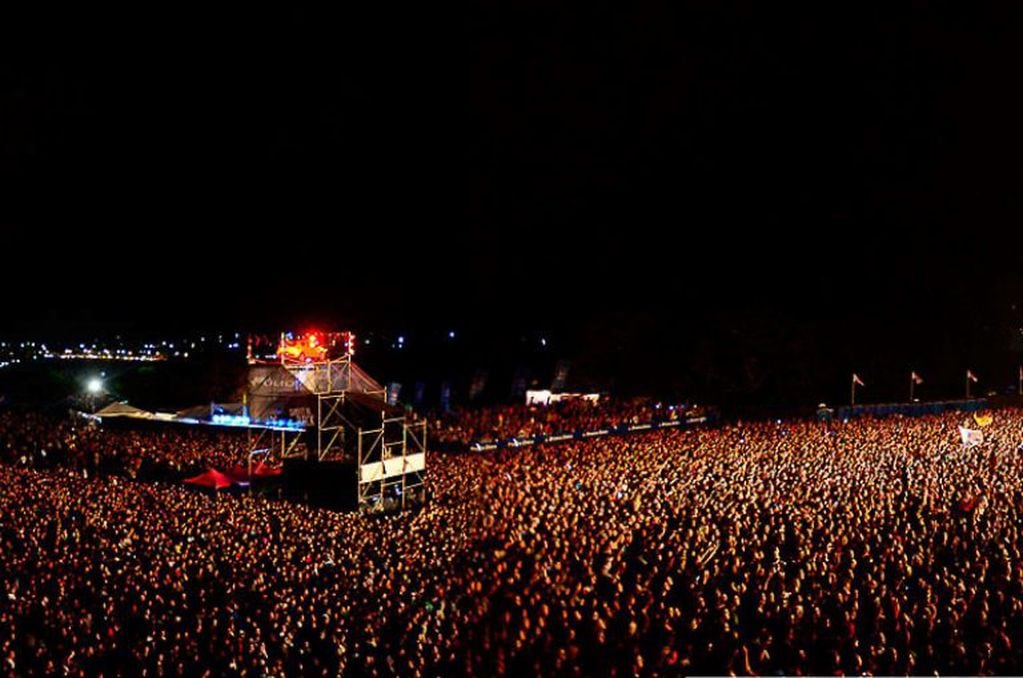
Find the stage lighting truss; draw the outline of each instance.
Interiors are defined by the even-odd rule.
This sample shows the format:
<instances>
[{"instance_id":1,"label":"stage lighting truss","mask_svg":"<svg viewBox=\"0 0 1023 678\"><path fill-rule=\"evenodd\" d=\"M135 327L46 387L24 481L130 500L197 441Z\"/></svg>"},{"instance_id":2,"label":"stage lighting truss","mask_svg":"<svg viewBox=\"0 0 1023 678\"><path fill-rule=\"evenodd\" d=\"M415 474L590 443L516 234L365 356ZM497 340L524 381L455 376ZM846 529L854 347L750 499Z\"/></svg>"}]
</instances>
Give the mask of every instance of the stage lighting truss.
<instances>
[{"instance_id":1,"label":"stage lighting truss","mask_svg":"<svg viewBox=\"0 0 1023 678\"><path fill-rule=\"evenodd\" d=\"M330 352L321 351L323 340L305 335L294 340L282 337L279 362L251 361L254 378L250 378L247 401L254 412L259 411L258 403L280 397L305 399L316 418L306 430L255 429L250 435L250 450L271 450L268 455L290 458L315 459L320 462L355 463L358 509L368 512L380 512L405 508L425 501L426 420L411 420L402 410L386 405L386 390L352 361L354 334L338 334L344 348L339 357L329 359Z\"/></svg>"}]
</instances>

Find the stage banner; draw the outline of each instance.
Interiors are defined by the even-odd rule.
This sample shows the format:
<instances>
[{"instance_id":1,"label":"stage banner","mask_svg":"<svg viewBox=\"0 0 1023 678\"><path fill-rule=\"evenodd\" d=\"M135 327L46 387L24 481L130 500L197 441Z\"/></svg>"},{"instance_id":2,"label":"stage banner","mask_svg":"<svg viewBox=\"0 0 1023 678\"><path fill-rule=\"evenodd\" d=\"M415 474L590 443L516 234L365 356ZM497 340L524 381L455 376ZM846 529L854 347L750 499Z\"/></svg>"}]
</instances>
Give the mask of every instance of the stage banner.
<instances>
[{"instance_id":1,"label":"stage banner","mask_svg":"<svg viewBox=\"0 0 1023 678\"><path fill-rule=\"evenodd\" d=\"M550 404L552 393L548 390L527 390L525 399L526 405L541 405L546 406Z\"/></svg>"},{"instance_id":2,"label":"stage banner","mask_svg":"<svg viewBox=\"0 0 1023 678\"><path fill-rule=\"evenodd\" d=\"M449 382L443 382L441 386L440 399L441 409L446 412L450 411L451 393L451 387Z\"/></svg>"},{"instance_id":3,"label":"stage banner","mask_svg":"<svg viewBox=\"0 0 1023 678\"><path fill-rule=\"evenodd\" d=\"M426 385L425 382L420 381L415 383L415 388L413 400L413 404L417 407L420 407L422 405L424 398Z\"/></svg>"},{"instance_id":4,"label":"stage banner","mask_svg":"<svg viewBox=\"0 0 1023 678\"><path fill-rule=\"evenodd\" d=\"M425 453L419 453L403 457L396 457L381 461L364 464L359 468L360 483L376 481L385 478L399 476L405 473L420 472L425 469Z\"/></svg>"},{"instance_id":5,"label":"stage banner","mask_svg":"<svg viewBox=\"0 0 1023 678\"><path fill-rule=\"evenodd\" d=\"M396 382L391 382L388 387L387 392L387 405L394 406L398 404L399 395L403 384Z\"/></svg>"}]
</instances>

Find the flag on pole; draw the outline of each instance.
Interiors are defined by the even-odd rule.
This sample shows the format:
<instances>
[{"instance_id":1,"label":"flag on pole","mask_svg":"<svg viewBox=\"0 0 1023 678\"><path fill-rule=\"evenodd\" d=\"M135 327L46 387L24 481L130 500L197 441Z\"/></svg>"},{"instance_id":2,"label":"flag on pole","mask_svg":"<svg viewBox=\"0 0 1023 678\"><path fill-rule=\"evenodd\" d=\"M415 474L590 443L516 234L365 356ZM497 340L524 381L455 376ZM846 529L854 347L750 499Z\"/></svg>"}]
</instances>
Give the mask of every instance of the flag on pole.
<instances>
[{"instance_id":1,"label":"flag on pole","mask_svg":"<svg viewBox=\"0 0 1023 678\"><path fill-rule=\"evenodd\" d=\"M978 383L978 379L977 377L972 371L968 369L966 375L969 380L974 383Z\"/></svg>"},{"instance_id":2,"label":"flag on pole","mask_svg":"<svg viewBox=\"0 0 1023 678\"><path fill-rule=\"evenodd\" d=\"M562 391L565 387L570 366L569 361L562 360L557 363L551 386L551 390L555 392Z\"/></svg>"},{"instance_id":3,"label":"flag on pole","mask_svg":"<svg viewBox=\"0 0 1023 678\"><path fill-rule=\"evenodd\" d=\"M857 385L864 386L865 386L865 384L856 373L853 373L852 378L852 383Z\"/></svg>"},{"instance_id":4,"label":"flag on pole","mask_svg":"<svg viewBox=\"0 0 1023 678\"><path fill-rule=\"evenodd\" d=\"M983 431L970 429L959 425L959 430L962 443L965 447L969 448L983 443L984 441Z\"/></svg>"},{"instance_id":5,"label":"flag on pole","mask_svg":"<svg viewBox=\"0 0 1023 678\"><path fill-rule=\"evenodd\" d=\"M481 368L476 370L473 376L469 391L469 400L475 400L482 394L485 389L488 375L487 371Z\"/></svg>"},{"instance_id":6,"label":"flag on pole","mask_svg":"<svg viewBox=\"0 0 1023 678\"><path fill-rule=\"evenodd\" d=\"M911 380L912 380L914 384L919 385L923 383L923 380L915 371L911 373Z\"/></svg>"},{"instance_id":7,"label":"flag on pole","mask_svg":"<svg viewBox=\"0 0 1023 678\"><path fill-rule=\"evenodd\" d=\"M440 401L441 407L444 412L450 412L451 396L451 386L449 382L444 382L441 384Z\"/></svg>"},{"instance_id":8,"label":"flag on pole","mask_svg":"<svg viewBox=\"0 0 1023 678\"><path fill-rule=\"evenodd\" d=\"M973 416L974 420L979 427L984 427L990 425L993 421L993 415L989 413L982 414L980 413L974 413Z\"/></svg>"}]
</instances>

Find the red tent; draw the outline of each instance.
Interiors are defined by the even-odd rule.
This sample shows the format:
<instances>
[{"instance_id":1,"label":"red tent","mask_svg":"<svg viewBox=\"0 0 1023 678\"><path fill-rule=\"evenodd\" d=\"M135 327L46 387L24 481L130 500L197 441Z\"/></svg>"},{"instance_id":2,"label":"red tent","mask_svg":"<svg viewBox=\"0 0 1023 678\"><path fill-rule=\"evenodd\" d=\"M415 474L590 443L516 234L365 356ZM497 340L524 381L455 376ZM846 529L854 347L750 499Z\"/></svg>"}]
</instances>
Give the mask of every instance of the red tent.
<instances>
[{"instance_id":1,"label":"red tent","mask_svg":"<svg viewBox=\"0 0 1023 678\"><path fill-rule=\"evenodd\" d=\"M253 477L272 477L282 475L283 471L282 467L277 467L269 466L263 463L260 463L253 467Z\"/></svg>"},{"instance_id":2,"label":"red tent","mask_svg":"<svg viewBox=\"0 0 1023 678\"><path fill-rule=\"evenodd\" d=\"M235 482L246 483L252 479L256 479L277 476L282 474L282 469L277 467L271 467L260 462L253 465L250 478L248 466L244 465L236 465L225 471L225 475Z\"/></svg>"},{"instance_id":3,"label":"red tent","mask_svg":"<svg viewBox=\"0 0 1023 678\"><path fill-rule=\"evenodd\" d=\"M231 486L234 482L228 476L212 468L199 475L184 480L185 483L219 490L227 488Z\"/></svg>"},{"instance_id":4,"label":"red tent","mask_svg":"<svg viewBox=\"0 0 1023 678\"><path fill-rule=\"evenodd\" d=\"M234 482L242 484L249 484L250 479L247 467L243 465L236 465L224 471L224 475ZM254 472L252 476L256 476Z\"/></svg>"}]
</instances>

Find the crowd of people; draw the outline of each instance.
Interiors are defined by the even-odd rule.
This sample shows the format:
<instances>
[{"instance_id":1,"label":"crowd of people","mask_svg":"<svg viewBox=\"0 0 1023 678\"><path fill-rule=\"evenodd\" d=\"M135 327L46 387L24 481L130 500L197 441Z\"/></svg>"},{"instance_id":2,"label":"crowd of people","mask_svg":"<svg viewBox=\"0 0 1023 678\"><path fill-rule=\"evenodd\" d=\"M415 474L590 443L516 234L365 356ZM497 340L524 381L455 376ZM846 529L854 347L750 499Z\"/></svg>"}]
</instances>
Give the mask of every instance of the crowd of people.
<instances>
[{"instance_id":1,"label":"crowd of people","mask_svg":"<svg viewBox=\"0 0 1023 678\"><path fill-rule=\"evenodd\" d=\"M616 428L622 425L650 424L655 421L674 421L684 416L702 413L702 408L685 405L665 404L648 398L614 399L605 396L595 400L581 397L563 399L547 404L521 404L471 408L457 408L432 418L430 425L430 438L439 444L464 448L477 443L484 444L515 439L532 439L536 437Z\"/></svg>"},{"instance_id":2,"label":"crowd of people","mask_svg":"<svg viewBox=\"0 0 1023 678\"><path fill-rule=\"evenodd\" d=\"M0 465L0 666L4 674L67 673L322 675L487 675L557 673L581 675L1023 673L1023 460L1020 409L999 409L979 446L963 448L958 429L966 414L824 422L757 422L609 437L468 455L429 455L429 501L421 510L380 517L338 513L256 496L206 494L170 484L134 481L119 475L86 474L72 463L41 470L17 463ZM53 444L42 420L6 417L0 425L0 446L9 451ZM79 425L63 424L61 437L76 436Z\"/></svg>"},{"instance_id":3,"label":"crowd of people","mask_svg":"<svg viewBox=\"0 0 1023 678\"><path fill-rule=\"evenodd\" d=\"M125 475L131 478L162 479L168 480L213 467L225 468L246 462L250 444L245 432L214 428L157 425L145 428L111 425L102 426L85 418L61 418L33 413L1 412L0 417L0 461L39 469L60 466L96 473Z\"/></svg>"}]
</instances>

